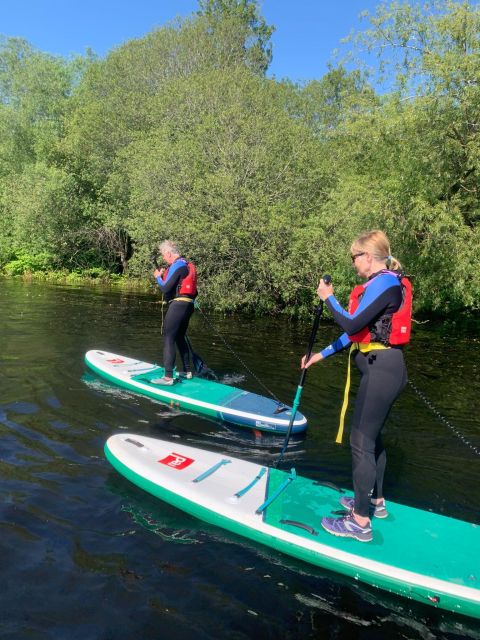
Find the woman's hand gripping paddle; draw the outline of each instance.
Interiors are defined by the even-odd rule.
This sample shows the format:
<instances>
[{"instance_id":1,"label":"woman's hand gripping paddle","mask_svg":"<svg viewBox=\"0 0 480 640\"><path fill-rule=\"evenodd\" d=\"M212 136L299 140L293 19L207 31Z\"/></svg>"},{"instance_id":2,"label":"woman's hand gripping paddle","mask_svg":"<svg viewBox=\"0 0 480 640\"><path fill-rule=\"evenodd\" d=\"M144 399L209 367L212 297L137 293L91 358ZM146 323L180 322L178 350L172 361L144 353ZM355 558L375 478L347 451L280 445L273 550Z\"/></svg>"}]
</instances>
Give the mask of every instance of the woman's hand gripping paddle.
<instances>
[{"instance_id":1,"label":"woman's hand gripping paddle","mask_svg":"<svg viewBox=\"0 0 480 640\"><path fill-rule=\"evenodd\" d=\"M300 402L302 392L306 377L307 369L303 367L301 374L295 397L292 406L292 411L283 447L277 460L273 466L277 467L282 460L288 445L293 425ZM305 360L306 363L310 359L323 310L323 300L320 300L315 312L315 316L310 337ZM323 279L326 284L330 284L332 279L330 275L324 275Z\"/></svg>"}]
</instances>

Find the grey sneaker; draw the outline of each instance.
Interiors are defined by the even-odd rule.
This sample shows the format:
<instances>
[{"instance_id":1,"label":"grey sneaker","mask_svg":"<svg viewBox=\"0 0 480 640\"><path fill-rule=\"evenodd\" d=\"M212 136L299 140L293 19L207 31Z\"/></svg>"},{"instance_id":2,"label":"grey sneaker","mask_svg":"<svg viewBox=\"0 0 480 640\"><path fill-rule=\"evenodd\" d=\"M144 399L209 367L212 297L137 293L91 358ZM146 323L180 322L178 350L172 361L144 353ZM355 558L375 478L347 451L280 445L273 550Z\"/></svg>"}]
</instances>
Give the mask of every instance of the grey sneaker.
<instances>
[{"instance_id":1,"label":"grey sneaker","mask_svg":"<svg viewBox=\"0 0 480 640\"><path fill-rule=\"evenodd\" d=\"M380 519L388 517L388 510L387 512L385 501L381 503L376 505L373 503L371 503L370 508L370 515ZM352 497L342 496L339 501L342 506L348 510L353 512L354 504L354 498Z\"/></svg>"},{"instance_id":2,"label":"grey sneaker","mask_svg":"<svg viewBox=\"0 0 480 640\"><path fill-rule=\"evenodd\" d=\"M178 373L178 377L184 379L192 379L193 375L191 371L185 372L183 371Z\"/></svg>"},{"instance_id":3,"label":"grey sneaker","mask_svg":"<svg viewBox=\"0 0 480 640\"><path fill-rule=\"evenodd\" d=\"M370 542L373 538L372 529L370 525L363 527L359 525L351 514L340 518L334 518L326 517L322 518L321 523L322 527L328 532L336 536L353 538L361 542Z\"/></svg>"},{"instance_id":4,"label":"grey sneaker","mask_svg":"<svg viewBox=\"0 0 480 640\"><path fill-rule=\"evenodd\" d=\"M154 379L153 378L150 382L154 384L165 386L170 386L174 384L175 380L171 378L164 376L165 377Z\"/></svg>"}]
</instances>

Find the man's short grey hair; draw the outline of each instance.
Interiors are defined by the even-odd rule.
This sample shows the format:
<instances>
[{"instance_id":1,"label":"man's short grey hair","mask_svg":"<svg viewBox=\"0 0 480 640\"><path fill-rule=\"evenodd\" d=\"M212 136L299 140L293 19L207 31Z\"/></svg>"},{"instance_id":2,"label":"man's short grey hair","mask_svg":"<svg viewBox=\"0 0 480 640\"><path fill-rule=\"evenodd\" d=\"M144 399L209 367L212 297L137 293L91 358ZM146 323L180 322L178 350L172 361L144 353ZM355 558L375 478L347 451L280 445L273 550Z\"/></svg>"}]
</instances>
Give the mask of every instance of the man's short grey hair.
<instances>
[{"instance_id":1,"label":"man's short grey hair","mask_svg":"<svg viewBox=\"0 0 480 640\"><path fill-rule=\"evenodd\" d=\"M161 253L166 252L170 252L174 255L180 256L181 255L179 250L177 244L172 241L168 240L166 240L159 244L159 252Z\"/></svg>"}]
</instances>

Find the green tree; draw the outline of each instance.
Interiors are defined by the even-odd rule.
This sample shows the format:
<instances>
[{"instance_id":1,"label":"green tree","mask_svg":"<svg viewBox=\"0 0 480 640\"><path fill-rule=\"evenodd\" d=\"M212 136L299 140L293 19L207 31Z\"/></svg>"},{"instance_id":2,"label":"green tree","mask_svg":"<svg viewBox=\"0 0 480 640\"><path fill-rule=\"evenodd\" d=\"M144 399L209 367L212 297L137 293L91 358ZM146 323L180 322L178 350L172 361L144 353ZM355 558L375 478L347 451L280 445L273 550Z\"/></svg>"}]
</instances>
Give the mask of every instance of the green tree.
<instances>
[{"instance_id":1,"label":"green tree","mask_svg":"<svg viewBox=\"0 0 480 640\"><path fill-rule=\"evenodd\" d=\"M0 129L2 134L0 142L0 175L13 171L20 171L25 164L37 160L53 160L56 152L56 143L63 133L64 120L72 87L80 69L79 59L68 61L62 58L45 54L34 49L24 40L16 38L2 38L0 42Z\"/></svg>"},{"instance_id":2,"label":"green tree","mask_svg":"<svg viewBox=\"0 0 480 640\"><path fill-rule=\"evenodd\" d=\"M270 40L275 28L267 23L261 15L256 0L199 0L200 9L198 15L206 17L208 23L215 34L228 30L237 35L236 39L237 49L245 60L250 69L254 72L265 73L272 59L272 46Z\"/></svg>"},{"instance_id":3,"label":"green tree","mask_svg":"<svg viewBox=\"0 0 480 640\"><path fill-rule=\"evenodd\" d=\"M91 64L73 98L65 136L61 146L69 172L77 177L79 189L91 203L89 211L102 238L117 239L117 252L126 271L130 238L126 230L130 213L125 188L118 183L115 167L118 159L129 146L151 136L151 132L157 128L164 98L173 113L179 108L167 98L173 83L206 74L215 69L226 77L233 70L241 67L262 76L265 66L265 58L260 62L259 46L266 56L268 28L256 13L256 7L249 2L239 4L236 11L224 11L222 15L206 6L203 13L159 29L139 40L131 41L109 54L106 59ZM190 99L187 95L182 97L187 107Z\"/></svg>"},{"instance_id":4,"label":"green tree","mask_svg":"<svg viewBox=\"0 0 480 640\"><path fill-rule=\"evenodd\" d=\"M198 262L204 285L204 296L221 309L254 308L271 311L294 307L309 294L290 251L297 235L303 233L304 221L315 214L328 184L319 144L310 134L308 127L290 117L285 107L285 92L273 81L266 81L240 68L228 76L218 71L172 82L167 93L159 98L156 107L158 126L149 135L131 144L123 153L106 191L116 200L120 189L128 187L122 194L128 198L129 217L125 224L137 247L151 247L163 237L176 237L184 242L185 251ZM132 271L142 270L147 253L145 249L132 260Z\"/></svg>"},{"instance_id":5,"label":"green tree","mask_svg":"<svg viewBox=\"0 0 480 640\"><path fill-rule=\"evenodd\" d=\"M467 3L446 1L419 5L408 3L383 3L370 19L371 27L356 38L357 45L379 53L379 70L395 90L383 95L382 100L374 110L349 119L334 131L330 149L340 154L338 187L328 207L336 218L353 194L362 194L363 200L356 198L352 227L379 225L389 231L400 256L417 279L416 297L420 307L437 311L454 310L466 306L477 307L480 290L478 263L474 248L479 240L478 166L480 83L478 38L480 9Z\"/></svg>"},{"instance_id":6,"label":"green tree","mask_svg":"<svg viewBox=\"0 0 480 640\"><path fill-rule=\"evenodd\" d=\"M301 86L264 77L271 57L271 31L253 0L203 0L197 13L116 48L102 61L91 56L69 62L37 52L24 41L13 39L0 42L0 264L25 251L54 258L58 267L100 266L144 277L152 247L165 236L184 241L184 251L200 265L203 298L219 308L297 313L308 310L318 276L327 271L333 274L341 298L355 281L347 251L352 237L363 230L380 226L391 236L394 252L414 276L417 308L438 312L478 308L480 299L479 238L479 6L455 1L382 3L370 18L370 27L350 42L379 55L377 70L384 77L386 90L378 93L362 66L332 66L324 77ZM21 256L18 264L35 264Z\"/></svg>"},{"instance_id":7,"label":"green tree","mask_svg":"<svg viewBox=\"0 0 480 640\"><path fill-rule=\"evenodd\" d=\"M12 250L16 252L21 251L33 254L46 252L55 256L57 265L65 265L76 266L80 260L80 244L78 240L83 231L83 222L79 200L76 193L76 184L74 178L60 169L41 163L37 163L28 166L19 176L11 176L9 180L4 181L4 187L2 201L5 219L9 221L9 236Z\"/></svg>"}]
</instances>

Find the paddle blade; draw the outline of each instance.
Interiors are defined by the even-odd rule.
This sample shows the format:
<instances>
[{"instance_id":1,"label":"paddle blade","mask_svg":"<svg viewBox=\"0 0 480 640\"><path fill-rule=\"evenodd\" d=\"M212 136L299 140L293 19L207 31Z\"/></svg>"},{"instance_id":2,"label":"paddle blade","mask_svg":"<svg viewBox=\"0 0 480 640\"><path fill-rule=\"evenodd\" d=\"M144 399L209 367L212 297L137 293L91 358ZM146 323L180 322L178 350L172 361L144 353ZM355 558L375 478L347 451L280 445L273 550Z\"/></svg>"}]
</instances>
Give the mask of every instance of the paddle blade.
<instances>
[{"instance_id":1,"label":"paddle blade","mask_svg":"<svg viewBox=\"0 0 480 640\"><path fill-rule=\"evenodd\" d=\"M205 378L217 380L217 377L213 371L207 366L203 360L198 354L193 351L190 341L186 335L185 338L190 354L195 372Z\"/></svg>"},{"instance_id":2,"label":"paddle blade","mask_svg":"<svg viewBox=\"0 0 480 640\"><path fill-rule=\"evenodd\" d=\"M199 355L192 351L191 350L191 354L193 365L195 370L198 374L202 373L203 370L207 368L203 360Z\"/></svg>"}]
</instances>

